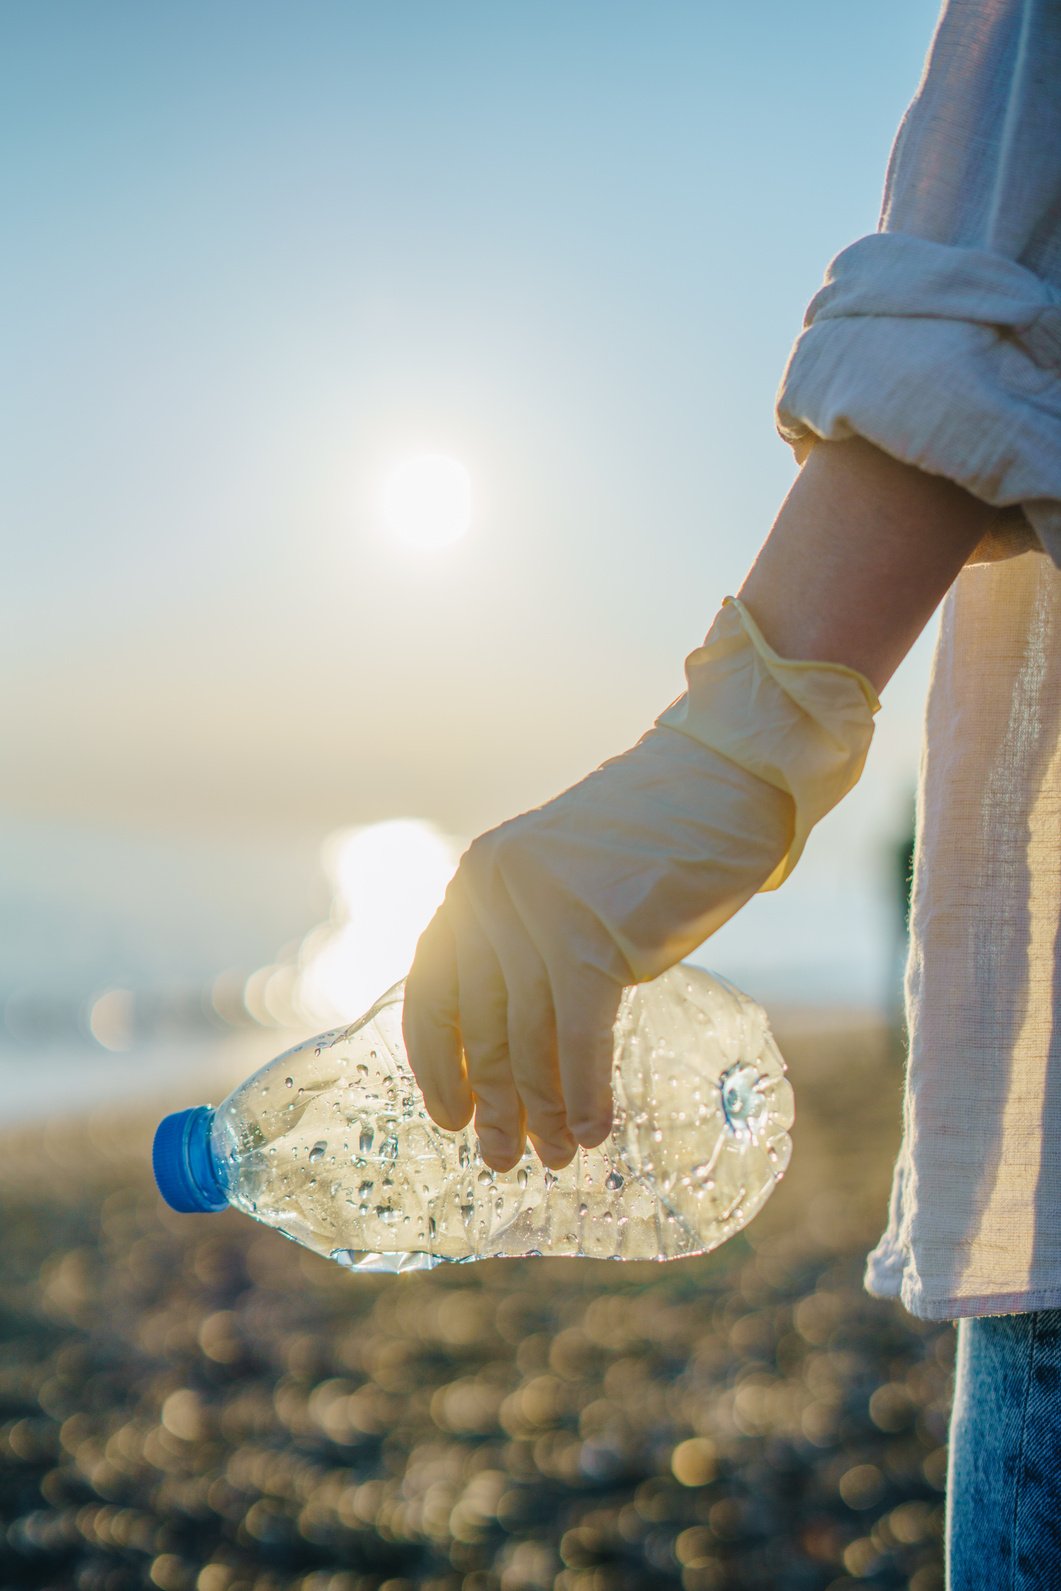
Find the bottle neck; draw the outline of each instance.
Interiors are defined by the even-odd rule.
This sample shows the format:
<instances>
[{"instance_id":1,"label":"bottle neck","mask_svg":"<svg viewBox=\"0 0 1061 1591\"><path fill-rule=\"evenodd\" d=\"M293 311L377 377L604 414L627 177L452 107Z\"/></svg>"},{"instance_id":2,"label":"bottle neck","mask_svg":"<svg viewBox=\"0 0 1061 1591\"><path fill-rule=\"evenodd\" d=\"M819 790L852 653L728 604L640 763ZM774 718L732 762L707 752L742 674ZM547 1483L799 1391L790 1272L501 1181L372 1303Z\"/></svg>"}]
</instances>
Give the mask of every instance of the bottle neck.
<instances>
[{"instance_id":1,"label":"bottle neck","mask_svg":"<svg viewBox=\"0 0 1061 1591\"><path fill-rule=\"evenodd\" d=\"M181 1213L204 1213L217 1212L227 1207L229 1201L219 1166L213 1153L211 1141L214 1113L212 1107L203 1105L165 1116L156 1131L153 1148L153 1168L159 1191L170 1206Z\"/></svg>"}]
</instances>

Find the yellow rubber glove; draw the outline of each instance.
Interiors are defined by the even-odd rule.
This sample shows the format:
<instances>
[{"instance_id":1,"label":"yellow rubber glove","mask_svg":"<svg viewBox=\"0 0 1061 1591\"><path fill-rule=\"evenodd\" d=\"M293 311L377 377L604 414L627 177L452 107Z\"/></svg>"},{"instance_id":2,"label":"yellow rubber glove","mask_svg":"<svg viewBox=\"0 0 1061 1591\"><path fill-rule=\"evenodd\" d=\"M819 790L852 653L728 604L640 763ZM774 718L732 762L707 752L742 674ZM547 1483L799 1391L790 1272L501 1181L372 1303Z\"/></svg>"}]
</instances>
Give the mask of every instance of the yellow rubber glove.
<instances>
[{"instance_id":1,"label":"yellow rubber glove","mask_svg":"<svg viewBox=\"0 0 1061 1591\"><path fill-rule=\"evenodd\" d=\"M420 940L405 994L404 1031L411 1064L433 1119L453 1130L473 1117L486 1162L502 1171L516 1163L528 1134L543 1162L555 1168L607 1137L611 1123L612 1028L624 986L649 980L684 958L760 889L776 887L792 871L811 828L858 780L870 742L877 697L863 675L839 665L787 661L771 651L743 604L728 598L702 646L687 659L687 690L636 745L548 803L475 839L462 859L442 906Z\"/></svg>"},{"instance_id":2,"label":"yellow rubber glove","mask_svg":"<svg viewBox=\"0 0 1061 1591\"><path fill-rule=\"evenodd\" d=\"M718 751L774 787L787 792L793 799L793 837L785 858L760 889L776 889L793 870L813 826L855 786L862 772L873 733L872 718L881 706L873 687L863 674L844 665L785 660L768 645L746 606L736 598L727 598L703 645L686 659L687 691L656 721Z\"/></svg>"}]
</instances>

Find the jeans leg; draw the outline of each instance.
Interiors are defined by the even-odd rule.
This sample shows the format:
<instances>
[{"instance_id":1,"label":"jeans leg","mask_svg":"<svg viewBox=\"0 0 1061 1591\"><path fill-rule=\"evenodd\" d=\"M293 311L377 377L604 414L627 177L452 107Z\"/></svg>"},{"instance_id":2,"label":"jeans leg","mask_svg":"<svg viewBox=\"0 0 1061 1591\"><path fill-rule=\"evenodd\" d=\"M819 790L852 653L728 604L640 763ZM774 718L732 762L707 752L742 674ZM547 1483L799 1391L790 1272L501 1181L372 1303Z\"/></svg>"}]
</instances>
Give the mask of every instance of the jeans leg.
<instances>
[{"instance_id":1,"label":"jeans leg","mask_svg":"<svg viewBox=\"0 0 1061 1591\"><path fill-rule=\"evenodd\" d=\"M1061 1309L1010 1316L967 1319L959 1322L955 1393L951 1425L947 1503L946 1543L948 1591L1061 1591Z\"/></svg>"}]
</instances>

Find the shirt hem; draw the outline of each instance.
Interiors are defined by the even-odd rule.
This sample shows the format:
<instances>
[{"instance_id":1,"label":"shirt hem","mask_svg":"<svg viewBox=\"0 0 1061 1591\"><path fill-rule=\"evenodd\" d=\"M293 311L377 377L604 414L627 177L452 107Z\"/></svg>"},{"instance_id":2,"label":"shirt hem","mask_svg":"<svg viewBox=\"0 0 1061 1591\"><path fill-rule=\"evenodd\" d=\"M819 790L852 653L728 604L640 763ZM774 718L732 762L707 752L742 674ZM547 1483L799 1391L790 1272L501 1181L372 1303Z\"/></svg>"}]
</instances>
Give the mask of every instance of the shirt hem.
<instances>
[{"instance_id":1,"label":"shirt hem","mask_svg":"<svg viewBox=\"0 0 1061 1591\"><path fill-rule=\"evenodd\" d=\"M1061 1308L1061 1282L1041 1288L936 1297L929 1295L922 1286L907 1276L900 1279L894 1275L866 1274L864 1288L871 1296L900 1302L907 1311L917 1318L934 1321L955 1320L968 1317L1013 1315Z\"/></svg>"}]
</instances>

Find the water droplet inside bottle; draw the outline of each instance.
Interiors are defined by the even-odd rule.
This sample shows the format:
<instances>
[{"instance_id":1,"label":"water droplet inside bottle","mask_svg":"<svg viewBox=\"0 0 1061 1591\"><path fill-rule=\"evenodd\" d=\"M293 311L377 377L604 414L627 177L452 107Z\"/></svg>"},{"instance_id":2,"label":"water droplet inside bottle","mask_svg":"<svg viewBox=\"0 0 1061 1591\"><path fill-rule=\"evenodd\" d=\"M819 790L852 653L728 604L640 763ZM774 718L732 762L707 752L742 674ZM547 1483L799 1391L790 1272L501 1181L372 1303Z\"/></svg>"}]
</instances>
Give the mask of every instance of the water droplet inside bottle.
<instances>
[{"instance_id":1,"label":"water droplet inside bottle","mask_svg":"<svg viewBox=\"0 0 1061 1591\"><path fill-rule=\"evenodd\" d=\"M667 1258L712 1248L742 1225L779 1179L788 1156L787 1118L791 1097L768 1035L748 1041L745 1019L724 988L711 1000L699 975L685 969L681 978L626 996L618 1034L623 1083L615 1140L605 1151L582 1155L570 1171L544 1168L530 1145L509 1177L489 1170L472 1130L454 1135L435 1130L402 1055L394 1018L401 1013L397 996L372 1021L387 1029L370 1058L366 1046L375 1027L362 1021L330 1041L312 1040L302 1053L310 1060L319 1047L322 1061L300 1090L298 1076L284 1077L285 1061L245 1093L249 1116L262 1131L254 1154L225 1147L233 1180L246 1181L243 1209L252 1209L260 1191L271 1224L299 1232L311 1248L332 1241L354 1242L360 1228L366 1252L343 1248L341 1262L354 1269L407 1270L509 1253L598 1251L619 1259L656 1251ZM680 1023L672 1019L689 982L696 997ZM590 1242L591 1221L605 1235ZM373 1222L391 1222L385 1236Z\"/></svg>"}]
</instances>

